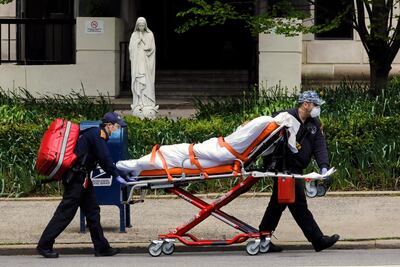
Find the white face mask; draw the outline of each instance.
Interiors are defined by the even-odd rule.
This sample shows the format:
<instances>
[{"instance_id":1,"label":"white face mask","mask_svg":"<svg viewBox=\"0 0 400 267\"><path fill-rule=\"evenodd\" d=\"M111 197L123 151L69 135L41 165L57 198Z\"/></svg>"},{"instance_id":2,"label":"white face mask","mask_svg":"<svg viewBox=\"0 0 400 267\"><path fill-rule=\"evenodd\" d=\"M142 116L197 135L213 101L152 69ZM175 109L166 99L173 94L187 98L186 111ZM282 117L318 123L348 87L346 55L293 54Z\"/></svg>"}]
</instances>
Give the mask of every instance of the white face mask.
<instances>
[{"instance_id":1,"label":"white face mask","mask_svg":"<svg viewBox=\"0 0 400 267\"><path fill-rule=\"evenodd\" d=\"M311 117L314 118L319 117L320 115L320 110L321 112L320 106L314 106L311 111L310 114Z\"/></svg>"}]
</instances>

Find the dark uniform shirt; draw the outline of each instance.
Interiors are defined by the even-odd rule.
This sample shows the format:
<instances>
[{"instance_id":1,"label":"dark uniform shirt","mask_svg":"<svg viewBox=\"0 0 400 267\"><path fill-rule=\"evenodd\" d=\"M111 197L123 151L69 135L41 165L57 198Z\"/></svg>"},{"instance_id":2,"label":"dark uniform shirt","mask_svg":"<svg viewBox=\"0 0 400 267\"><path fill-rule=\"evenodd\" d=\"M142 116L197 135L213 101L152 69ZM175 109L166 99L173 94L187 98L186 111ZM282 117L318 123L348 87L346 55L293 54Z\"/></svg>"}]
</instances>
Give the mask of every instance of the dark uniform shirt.
<instances>
[{"instance_id":1,"label":"dark uniform shirt","mask_svg":"<svg viewBox=\"0 0 400 267\"><path fill-rule=\"evenodd\" d=\"M329 163L327 147L325 138L321 130L321 124L318 118L307 118L304 124L300 119L297 108L293 109L285 110L290 114L296 118L300 123L300 127L296 136L298 153L287 153L286 160L286 167L290 171L294 173L301 173L310 163L313 155L317 163L320 168L326 167L327 168L329 167ZM278 113L273 115L280 114Z\"/></svg>"},{"instance_id":2,"label":"dark uniform shirt","mask_svg":"<svg viewBox=\"0 0 400 267\"><path fill-rule=\"evenodd\" d=\"M297 119L300 123L300 127L297 133L296 138L297 144L296 144L298 151L297 153L289 153L288 157L287 166L294 172L302 172L310 163L313 155L317 163L320 168L328 168L329 166L328 151L325 138L321 130L321 123L318 118L314 118L308 117L304 123L301 120L299 116L299 112L297 108L293 109L287 110L288 113Z\"/></svg>"},{"instance_id":3,"label":"dark uniform shirt","mask_svg":"<svg viewBox=\"0 0 400 267\"><path fill-rule=\"evenodd\" d=\"M119 173L113 162L111 155L106 142L108 141L109 137L107 133L103 128L99 127L95 127L85 130L80 136L75 149L75 153L80 157L81 162L87 170L93 170L98 163L103 170L108 174L117 177ZM87 153L86 159L85 156L83 156Z\"/></svg>"}]
</instances>

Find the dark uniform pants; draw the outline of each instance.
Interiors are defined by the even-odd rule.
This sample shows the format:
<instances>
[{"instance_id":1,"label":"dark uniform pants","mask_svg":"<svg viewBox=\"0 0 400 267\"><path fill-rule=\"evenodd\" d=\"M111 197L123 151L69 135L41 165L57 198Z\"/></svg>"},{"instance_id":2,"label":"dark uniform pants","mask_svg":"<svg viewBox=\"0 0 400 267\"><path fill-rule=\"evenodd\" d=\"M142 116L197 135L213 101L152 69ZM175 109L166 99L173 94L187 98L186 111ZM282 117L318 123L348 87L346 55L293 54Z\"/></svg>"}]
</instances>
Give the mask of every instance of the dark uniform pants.
<instances>
[{"instance_id":1,"label":"dark uniform pants","mask_svg":"<svg viewBox=\"0 0 400 267\"><path fill-rule=\"evenodd\" d=\"M93 186L90 181L87 189L83 188L81 179L73 179L70 183L66 184L64 182L64 191L63 198L56 210L52 218L45 229L39 241L38 246L45 249L52 249L55 240L70 223L73 219L77 211L78 207L80 207L84 213L87 219L87 224L89 228L92 241L94 245L94 249L97 251L102 251L108 249L110 246L107 240L104 236L100 221L100 209L97 203Z\"/></svg>"},{"instance_id":2,"label":"dark uniform pants","mask_svg":"<svg viewBox=\"0 0 400 267\"><path fill-rule=\"evenodd\" d=\"M260 224L259 229L261 231L275 231L281 217L283 211L288 207L293 217L303 232L305 236L309 242L318 242L323 235L319 227L314 219L312 214L308 208L305 194L304 189L304 181L296 178L295 185L295 202L292 204L279 204L277 196L278 192L277 184L277 180L274 178L273 192L270 201Z\"/></svg>"}]
</instances>

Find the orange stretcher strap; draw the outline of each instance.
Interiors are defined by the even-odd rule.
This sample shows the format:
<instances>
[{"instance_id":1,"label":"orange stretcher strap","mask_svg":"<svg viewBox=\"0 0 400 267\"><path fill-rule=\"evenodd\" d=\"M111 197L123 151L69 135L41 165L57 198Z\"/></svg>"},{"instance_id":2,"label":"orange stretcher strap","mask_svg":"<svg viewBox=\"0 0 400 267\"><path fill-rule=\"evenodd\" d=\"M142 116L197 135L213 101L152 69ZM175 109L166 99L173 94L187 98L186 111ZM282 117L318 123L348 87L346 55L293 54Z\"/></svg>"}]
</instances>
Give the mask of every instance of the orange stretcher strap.
<instances>
[{"instance_id":1,"label":"orange stretcher strap","mask_svg":"<svg viewBox=\"0 0 400 267\"><path fill-rule=\"evenodd\" d=\"M254 148L258 145L268 136L275 130L280 126L275 122L272 122L268 124L268 125L261 133L251 144L243 153L243 155L247 156L252 152Z\"/></svg>"},{"instance_id":2,"label":"orange stretcher strap","mask_svg":"<svg viewBox=\"0 0 400 267\"><path fill-rule=\"evenodd\" d=\"M205 178L207 178L209 177L207 173L205 172L200 163L196 158L193 150L194 144L190 144L189 147L189 154L190 162L193 166L194 165L204 174Z\"/></svg>"},{"instance_id":3,"label":"orange stretcher strap","mask_svg":"<svg viewBox=\"0 0 400 267\"><path fill-rule=\"evenodd\" d=\"M160 146L161 145L157 144L153 146L151 154L150 163L153 164L155 163L156 152L159 150Z\"/></svg>"},{"instance_id":4,"label":"orange stretcher strap","mask_svg":"<svg viewBox=\"0 0 400 267\"><path fill-rule=\"evenodd\" d=\"M240 170L241 165L240 162L236 161L235 160L233 167L233 174L235 175L239 175L237 174L241 173L241 168Z\"/></svg>"},{"instance_id":5,"label":"orange stretcher strap","mask_svg":"<svg viewBox=\"0 0 400 267\"><path fill-rule=\"evenodd\" d=\"M162 154L160 150L157 150L158 155L160 158L162 162L163 167L166 173L167 173L168 181L171 182L172 182L173 177L172 176L169 171L168 168L166 161Z\"/></svg>"},{"instance_id":6,"label":"orange stretcher strap","mask_svg":"<svg viewBox=\"0 0 400 267\"><path fill-rule=\"evenodd\" d=\"M246 161L247 159L248 158L239 153L231 146L227 143L225 142L223 137L219 137L218 140L219 145L222 147L224 147L232 154L237 158L243 161Z\"/></svg>"},{"instance_id":7,"label":"orange stretcher strap","mask_svg":"<svg viewBox=\"0 0 400 267\"><path fill-rule=\"evenodd\" d=\"M231 165L223 165L221 166L206 168L203 169L209 174L216 174L229 173L234 171L233 166ZM197 169L183 168L185 169L179 168L170 168L168 170L171 175L182 175L182 171L183 172L187 175L197 175L201 174L201 170ZM166 171L163 169L156 169L152 170L144 170L140 172L139 176L162 176L166 175Z\"/></svg>"}]
</instances>

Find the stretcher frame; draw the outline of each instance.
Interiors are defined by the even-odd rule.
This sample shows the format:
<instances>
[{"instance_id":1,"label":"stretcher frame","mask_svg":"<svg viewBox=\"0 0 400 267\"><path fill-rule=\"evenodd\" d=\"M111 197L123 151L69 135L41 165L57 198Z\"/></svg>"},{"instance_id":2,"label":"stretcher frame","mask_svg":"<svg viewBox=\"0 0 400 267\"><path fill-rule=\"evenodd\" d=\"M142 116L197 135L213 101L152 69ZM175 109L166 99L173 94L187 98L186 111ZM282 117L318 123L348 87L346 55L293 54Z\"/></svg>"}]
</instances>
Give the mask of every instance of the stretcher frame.
<instances>
[{"instance_id":1,"label":"stretcher frame","mask_svg":"<svg viewBox=\"0 0 400 267\"><path fill-rule=\"evenodd\" d=\"M256 147L249 155L247 163L237 159L236 161L240 163L241 168L240 172L235 172L223 174L202 174L189 176L185 174L183 166L185 162L182 162L182 174L169 179L165 176L143 177L137 177L138 181L129 182L130 192L128 198L123 204L133 204L143 202L147 189L163 189L168 193L174 194L200 209L198 213L186 223L177 227L169 233L159 235L157 240L150 241L149 252L151 256L158 256L162 254L171 255L174 251L175 247L174 243L177 239L182 243L189 246L221 246L242 243L249 239L253 239L247 243L246 250L249 255L257 255L259 252L264 253L268 251L271 237L271 233L266 231L262 232L233 216L221 211L221 208L228 204L236 198L247 191L262 178L267 177L277 177L286 178L303 179L307 182L324 179L324 176L320 175L316 177L308 178L304 175L275 172L247 171L246 169L252 162L266 151L273 149L280 142L287 142L287 133L284 126L279 126ZM183 189L180 187L191 182L196 182L215 179L226 179L229 178L238 178L242 180L234 186L229 191L210 203L204 201ZM212 216L235 229L243 232L230 239L213 240L205 239L200 239L188 232L203 221L210 216ZM139 200L133 200L133 191L140 190L140 196Z\"/></svg>"}]
</instances>

